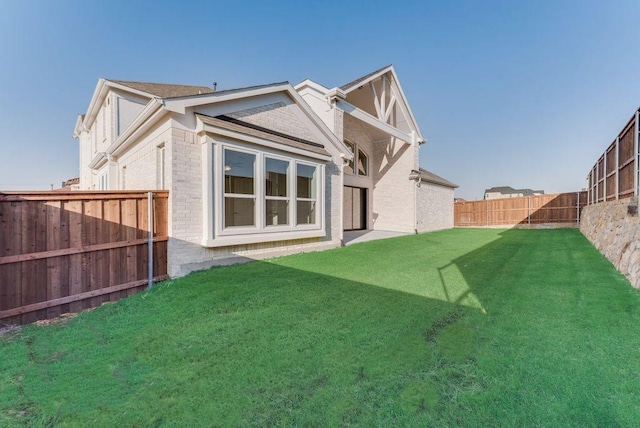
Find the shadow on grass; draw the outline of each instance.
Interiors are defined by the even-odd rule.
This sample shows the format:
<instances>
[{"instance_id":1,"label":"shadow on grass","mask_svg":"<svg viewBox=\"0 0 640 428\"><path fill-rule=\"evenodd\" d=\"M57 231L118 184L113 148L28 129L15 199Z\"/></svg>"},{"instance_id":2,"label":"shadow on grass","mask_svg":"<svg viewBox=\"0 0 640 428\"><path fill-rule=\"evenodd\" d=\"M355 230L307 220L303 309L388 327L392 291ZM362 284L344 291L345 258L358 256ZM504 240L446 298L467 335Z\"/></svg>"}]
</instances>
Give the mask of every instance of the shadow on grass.
<instances>
[{"instance_id":1,"label":"shadow on grass","mask_svg":"<svg viewBox=\"0 0 640 428\"><path fill-rule=\"evenodd\" d=\"M577 248L581 236L550 231L507 231L481 230L418 235L362 244L335 250L212 269L160 284L155 289L81 315L66 326L51 328L26 327L12 340L0 344L0 426L45 419L60 424L178 425L464 425L527 424L583 422L587 425L615 424L618 408L610 401L595 398L593 385L599 382L606 388L620 388L624 380L600 369L603 343L594 337L599 327L584 320L579 304L595 304L597 299L571 286L581 270L598 259L589 248L568 252L566 248ZM568 358L576 353L591 356L580 364ZM618 399L620 407L635 401ZM542 291L539 304L531 299ZM587 331L575 329L575 320Z\"/></svg>"}]
</instances>

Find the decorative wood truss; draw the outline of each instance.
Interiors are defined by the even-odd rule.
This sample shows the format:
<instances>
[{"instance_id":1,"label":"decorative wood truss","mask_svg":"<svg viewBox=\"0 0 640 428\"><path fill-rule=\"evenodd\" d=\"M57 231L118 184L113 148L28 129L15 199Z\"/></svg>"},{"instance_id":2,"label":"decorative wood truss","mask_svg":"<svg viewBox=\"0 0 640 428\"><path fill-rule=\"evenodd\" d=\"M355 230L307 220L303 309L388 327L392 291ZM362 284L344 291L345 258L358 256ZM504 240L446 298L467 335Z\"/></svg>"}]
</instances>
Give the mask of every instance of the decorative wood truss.
<instances>
[{"instance_id":1,"label":"decorative wood truss","mask_svg":"<svg viewBox=\"0 0 640 428\"><path fill-rule=\"evenodd\" d=\"M394 81L393 76L387 74L383 74L380 79L373 79L367 83L372 92L373 100L376 116L373 115L351 104L341 97L337 97L336 101L344 112L372 126L389 135L409 144L413 144L417 143L418 137L415 131L406 132L401 130L397 127L400 119L410 123L412 117L404 101L403 95ZM401 113L401 118L397 115Z\"/></svg>"}]
</instances>

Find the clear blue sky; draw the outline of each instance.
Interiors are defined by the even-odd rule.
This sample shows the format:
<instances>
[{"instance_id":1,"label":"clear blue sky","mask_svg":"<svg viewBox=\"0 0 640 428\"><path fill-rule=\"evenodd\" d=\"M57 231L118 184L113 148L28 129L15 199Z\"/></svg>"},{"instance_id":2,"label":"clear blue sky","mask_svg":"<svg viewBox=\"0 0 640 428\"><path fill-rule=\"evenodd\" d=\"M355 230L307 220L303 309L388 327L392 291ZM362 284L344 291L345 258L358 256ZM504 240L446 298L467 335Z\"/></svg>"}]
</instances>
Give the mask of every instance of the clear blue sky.
<instances>
[{"instance_id":1,"label":"clear blue sky","mask_svg":"<svg viewBox=\"0 0 640 428\"><path fill-rule=\"evenodd\" d=\"M461 185L455 195L469 199L480 198L485 187L504 185L544 189L548 193L581 189L591 166L640 104L640 1L362 1L155 2L125 1L0 1L0 190L46 189L78 174L77 142L71 137L77 114L85 112L99 76L116 79L207 85L216 80L221 89L287 80L295 84L307 76L327 86L337 86L392 62L427 142L421 151L421 166Z\"/></svg>"}]
</instances>

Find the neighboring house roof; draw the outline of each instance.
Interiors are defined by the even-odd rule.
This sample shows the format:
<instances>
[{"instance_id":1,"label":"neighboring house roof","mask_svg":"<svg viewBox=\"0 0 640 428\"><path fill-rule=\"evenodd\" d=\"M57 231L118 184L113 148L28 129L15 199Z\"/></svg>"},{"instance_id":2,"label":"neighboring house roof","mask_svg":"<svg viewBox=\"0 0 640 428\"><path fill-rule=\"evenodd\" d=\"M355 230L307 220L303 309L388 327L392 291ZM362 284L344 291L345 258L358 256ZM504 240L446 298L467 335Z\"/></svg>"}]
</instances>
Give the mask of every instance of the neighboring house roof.
<instances>
[{"instance_id":1,"label":"neighboring house roof","mask_svg":"<svg viewBox=\"0 0 640 428\"><path fill-rule=\"evenodd\" d=\"M215 91L211 88L204 86L198 86L144 82L124 81L120 80L106 79L111 82L119 84L139 91L144 92L156 97L163 98L171 98L189 96L214 93Z\"/></svg>"},{"instance_id":2,"label":"neighboring house roof","mask_svg":"<svg viewBox=\"0 0 640 428\"><path fill-rule=\"evenodd\" d=\"M253 136L273 141L289 146L325 155L330 155L326 150L323 145L296 137L285 134L266 128L236 119L230 117L225 115L221 115L214 117L196 113L196 116L201 119L203 123L220 128Z\"/></svg>"},{"instance_id":3,"label":"neighboring house roof","mask_svg":"<svg viewBox=\"0 0 640 428\"><path fill-rule=\"evenodd\" d=\"M422 168L420 168L420 177L421 181L427 182L440 185L447 187L454 188L458 188L459 186L449 181L444 178Z\"/></svg>"},{"instance_id":4,"label":"neighboring house roof","mask_svg":"<svg viewBox=\"0 0 640 428\"><path fill-rule=\"evenodd\" d=\"M352 81L340 87L343 91L347 91L355 86L356 86L377 74L381 73L385 71L389 68L393 66L390 64L372 72L366 75Z\"/></svg>"},{"instance_id":5,"label":"neighboring house roof","mask_svg":"<svg viewBox=\"0 0 640 428\"><path fill-rule=\"evenodd\" d=\"M499 186L493 187L485 190L485 194L488 193L512 194L532 195L536 193L540 194L544 194L544 190L521 189L515 189L509 186Z\"/></svg>"},{"instance_id":6,"label":"neighboring house roof","mask_svg":"<svg viewBox=\"0 0 640 428\"><path fill-rule=\"evenodd\" d=\"M80 178L78 177L74 178L72 178L67 180L64 184L68 186L68 185L79 184L80 182Z\"/></svg>"}]
</instances>

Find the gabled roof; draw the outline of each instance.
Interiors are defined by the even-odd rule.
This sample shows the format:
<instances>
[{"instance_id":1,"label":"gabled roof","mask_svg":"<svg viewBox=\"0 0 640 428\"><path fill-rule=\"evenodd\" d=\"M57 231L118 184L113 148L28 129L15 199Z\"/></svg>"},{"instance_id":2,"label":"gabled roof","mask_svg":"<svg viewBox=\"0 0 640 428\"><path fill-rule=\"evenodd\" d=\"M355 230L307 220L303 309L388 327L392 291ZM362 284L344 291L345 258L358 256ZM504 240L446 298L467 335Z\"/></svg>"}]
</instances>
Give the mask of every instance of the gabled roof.
<instances>
[{"instance_id":1,"label":"gabled roof","mask_svg":"<svg viewBox=\"0 0 640 428\"><path fill-rule=\"evenodd\" d=\"M129 88L146 93L152 96L160 98L170 98L205 94L209 94L215 92L213 89L205 86L197 86L146 82L124 81L120 80L106 79L105 80L128 87Z\"/></svg>"},{"instance_id":2,"label":"gabled roof","mask_svg":"<svg viewBox=\"0 0 640 428\"><path fill-rule=\"evenodd\" d=\"M388 71L392 68L392 65L390 64L359 78L352 81L340 87L343 91L348 92L352 89L359 87L363 83L370 79L376 78L379 75L381 75Z\"/></svg>"},{"instance_id":3,"label":"gabled roof","mask_svg":"<svg viewBox=\"0 0 640 428\"><path fill-rule=\"evenodd\" d=\"M220 128L277 142L288 146L329 156L330 155L325 149L323 145L279 132L266 128L223 115L213 117L198 113L196 115L203 123Z\"/></svg>"},{"instance_id":4,"label":"gabled roof","mask_svg":"<svg viewBox=\"0 0 640 428\"><path fill-rule=\"evenodd\" d=\"M421 181L427 182L440 185L447 187L454 188L458 188L459 186L431 172L424 169L425 168L420 168L420 177Z\"/></svg>"},{"instance_id":5,"label":"gabled roof","mask_svg":"<svg viewBox=\"0 0 640 428\"><path fill-rule=\"evenodd\" d=\"M404 105L404 109L403 114L417 135L419 144L426 142L410 107L394 68L393 65L388 65L381 68L344 85L339 88L345 95L347 95L368 83L372 82L388 73L391 77L390 81L397 87L397 101Z\"/></svg>"}]
</instances>

